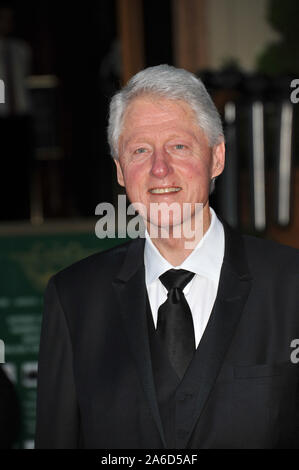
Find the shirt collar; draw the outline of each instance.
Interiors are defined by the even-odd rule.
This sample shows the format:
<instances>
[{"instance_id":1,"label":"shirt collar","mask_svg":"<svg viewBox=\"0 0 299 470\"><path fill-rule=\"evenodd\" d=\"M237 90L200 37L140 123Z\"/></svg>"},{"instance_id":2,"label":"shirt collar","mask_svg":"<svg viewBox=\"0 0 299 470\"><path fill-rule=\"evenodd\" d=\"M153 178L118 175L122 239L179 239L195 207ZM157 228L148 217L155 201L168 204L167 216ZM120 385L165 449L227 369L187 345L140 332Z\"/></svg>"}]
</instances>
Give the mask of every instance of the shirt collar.
<instances>
[{"instance_id":1,"label":"shirt collar","mask_svg":"<svg viewBox=\"0 0 299 470\"><path fill-rule=\"evenodd\" d=\"M180 266L172 266L160 253L151 240L147 231L145 233L145 240L144 257L146 286L148 286L153 282L158 279L160 275L170 269L185 269L218 282L224 254L224 230L222 224L210 206L211 220L210 226L203 237L190 254L183 262Z\"/></svg>"}]
</instances>

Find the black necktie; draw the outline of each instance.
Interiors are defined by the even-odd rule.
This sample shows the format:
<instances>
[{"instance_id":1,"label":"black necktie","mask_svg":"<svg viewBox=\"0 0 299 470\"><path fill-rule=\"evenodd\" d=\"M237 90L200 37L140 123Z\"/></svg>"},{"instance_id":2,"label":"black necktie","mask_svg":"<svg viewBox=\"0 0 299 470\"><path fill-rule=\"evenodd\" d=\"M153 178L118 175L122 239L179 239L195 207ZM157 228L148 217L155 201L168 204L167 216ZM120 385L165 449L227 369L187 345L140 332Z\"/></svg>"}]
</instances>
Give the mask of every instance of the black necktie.
<instances>
[{"instance_id":1,"label":"black necktie","mask_svg":"<svg viewBox=\"0 0 299 470\"><path fill-rule=\"evenodd\" d=\"M190 309L183 292L184 287L190 282L194 275L194 273L181 269L179 270L171 269L159 277L159 278L168 291L168 295L167 299L159 308L158 312L157 333L166 347L170 361L180 378L182 378L195 352L195 339L192 315Z\"/></svg>"}]
</instances>

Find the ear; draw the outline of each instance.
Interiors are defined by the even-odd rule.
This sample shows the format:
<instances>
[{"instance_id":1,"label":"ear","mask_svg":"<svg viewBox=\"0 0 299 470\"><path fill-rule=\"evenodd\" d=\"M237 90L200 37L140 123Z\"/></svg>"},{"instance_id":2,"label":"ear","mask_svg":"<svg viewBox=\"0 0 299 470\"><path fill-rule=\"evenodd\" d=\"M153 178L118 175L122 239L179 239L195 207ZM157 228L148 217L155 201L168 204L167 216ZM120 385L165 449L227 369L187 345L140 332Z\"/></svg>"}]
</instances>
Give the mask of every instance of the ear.
<instances>
[{"instance_id":1,"label":"ear","mask_svg":"<svg viewBox=\"0 0 299 470\"><path fill-rule=\"evenodd\" d=\"M119 162L119 160L115 159L114 160L116 166L117 172L117 180L119 184L120 185L124 187L125 186L123 174L121 166Z\"/></svg>"},{"instance_id":2,"label":"ear","mask_svg":"<svg viewBox=\"0 0 299 470\"><path fill-rule=\"evenodd\" d=\"M221 142L221 143L214 146L212 150L212 172L211 177L216 177L220 175L223 172L225 163L225 146L224 142Z\"/></svg>"}]
</instances>

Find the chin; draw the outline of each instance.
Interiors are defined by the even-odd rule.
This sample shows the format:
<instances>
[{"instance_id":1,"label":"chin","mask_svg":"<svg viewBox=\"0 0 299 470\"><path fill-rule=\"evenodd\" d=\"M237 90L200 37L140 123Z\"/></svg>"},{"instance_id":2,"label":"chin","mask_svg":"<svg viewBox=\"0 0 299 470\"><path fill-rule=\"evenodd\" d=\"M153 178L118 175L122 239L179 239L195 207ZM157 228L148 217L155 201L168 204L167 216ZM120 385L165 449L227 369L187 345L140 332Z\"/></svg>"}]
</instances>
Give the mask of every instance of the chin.
<instances>
[{"instance_id":1,"label":"chin","mask_svg":"<svg viewBox=\"0 0 299 470\"><path fill-rule=\"evenodd\" d=\"M158 219L152 218L147 220L148 226L148 230L151 236L151 231L153 236L161 236L163 239L163 234L166 239L168 234L172 234L174 233L176 238L180 238L182 233L182 219L169 220L167 216L164 219L163 216Z\"/></svg>"}]
</instances>

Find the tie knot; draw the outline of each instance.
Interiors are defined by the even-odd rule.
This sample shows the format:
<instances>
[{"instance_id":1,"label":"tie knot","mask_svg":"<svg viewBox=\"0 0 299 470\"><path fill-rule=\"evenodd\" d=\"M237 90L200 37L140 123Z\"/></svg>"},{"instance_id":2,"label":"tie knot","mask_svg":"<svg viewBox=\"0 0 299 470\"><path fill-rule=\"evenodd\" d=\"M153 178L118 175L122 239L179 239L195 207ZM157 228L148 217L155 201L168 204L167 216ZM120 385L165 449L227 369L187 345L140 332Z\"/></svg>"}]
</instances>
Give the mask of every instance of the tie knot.
<instances>
[{"instance_id":1,"label":"tie knot","mask_svg":"<svg viewBox=\"0 0 299 470\"><path fill-rule=\"evenodd\" d=\"M194 273L183 269L170 269L159 277L159 278L162 283L166 288L168 292L172 289L177 288L183 290L188 283L190 282L194 275Z\"/></svg>"}]
</instances>

